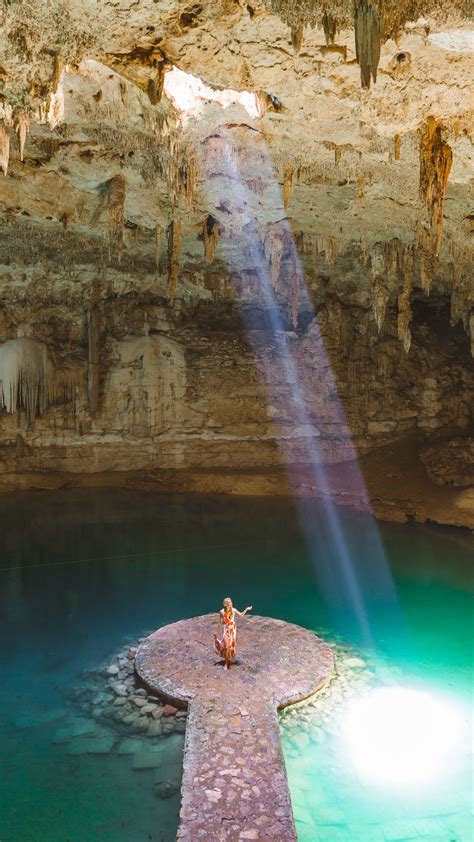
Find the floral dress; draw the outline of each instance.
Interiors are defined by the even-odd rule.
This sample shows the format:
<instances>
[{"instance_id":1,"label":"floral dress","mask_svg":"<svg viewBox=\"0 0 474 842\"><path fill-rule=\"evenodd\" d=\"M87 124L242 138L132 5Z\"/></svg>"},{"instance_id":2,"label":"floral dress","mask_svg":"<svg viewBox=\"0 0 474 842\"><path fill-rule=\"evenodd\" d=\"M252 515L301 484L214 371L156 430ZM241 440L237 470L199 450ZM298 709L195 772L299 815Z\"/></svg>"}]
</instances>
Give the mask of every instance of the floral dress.
<instances>
[{"instance_id":1,"label":"floral dress","mask_svg":"<svg viewBox=\"0 0 474 842\"><path fill-rule=\"evenodd\" d=\"M220 641L215 634L214 637L214 645L216 653L222 657L226 657L226 651L227 653L227 661L235 661L236 645L236 629L235 612L234 608L229 615L223 608L220 612L221 622L225 627L223 638Z\"/></svg>"}]
</instances>

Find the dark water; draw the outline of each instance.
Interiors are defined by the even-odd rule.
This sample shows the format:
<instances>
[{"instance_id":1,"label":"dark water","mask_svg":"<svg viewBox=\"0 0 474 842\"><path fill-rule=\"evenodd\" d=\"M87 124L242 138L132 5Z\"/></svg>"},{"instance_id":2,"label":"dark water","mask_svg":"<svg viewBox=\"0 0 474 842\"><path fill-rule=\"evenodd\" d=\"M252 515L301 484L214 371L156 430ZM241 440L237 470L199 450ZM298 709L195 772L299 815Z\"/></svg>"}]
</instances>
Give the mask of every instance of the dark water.
<instances>
[{"instance_id":1,"label":"dark water","mask_svg":"<svg viewBox=\"0 0 474 842\"><path fill-rule=\"evenodd\" d=\"M350 552L351 573L337 565L337 548L331 547L323 511L309 507L303 513L310 522L313 546L308 552L291 502L279 500L203 497L165 497L135 493L80 490L57 493L25 493L0 497L0 612L1 634L0 740L0 842L64 842L173 840L178 820L179 798L160 801L153 793L151 773L133 771L129 757L116 755L71 757L52 741L58 722L47 722L48 713L64 706L63 692L83 670L95 667L127 641L168 622L218 609L224 596L230 595L239 608L252 603L255 613L268 614L313 628L323 628L359 646L371 646L374 652L422 681L467 701L471 690L472 644L472 537L465 532L424 527L379 525L382 545L375 538L377 528L368 516L342 511L342 526ZM299 786L323 761L305 757L306 771L289 763L288 770L297 819ZM343 839L346 825L323 831L315 825L309 829L298 823L301 839ZM348 810L357 811L358 800L347 798Z\"/></svg>"}]
</instances>

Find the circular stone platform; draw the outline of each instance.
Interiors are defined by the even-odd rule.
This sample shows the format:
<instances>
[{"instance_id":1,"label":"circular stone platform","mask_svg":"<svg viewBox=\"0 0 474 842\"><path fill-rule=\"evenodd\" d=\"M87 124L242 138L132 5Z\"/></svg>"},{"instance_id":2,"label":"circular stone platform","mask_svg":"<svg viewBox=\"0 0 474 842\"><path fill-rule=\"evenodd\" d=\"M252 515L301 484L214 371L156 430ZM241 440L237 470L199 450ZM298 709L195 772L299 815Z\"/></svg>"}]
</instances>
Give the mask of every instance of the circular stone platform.
<instances>
[{"instance_id":1,"label":"circular stone platform","mask_svg":"<svg viewBox=\"0 0 474 842\"><path fill-rule=\"evenodd\" d=\"M193 840L201 839L224 840L263 839L296 840L295 831L278 728L277 709L304 699L320 690L332 676L334 664L332 649L307 629L278 620L255 616L237 617L237 663L228 671L223 671L223 662L213 651L213 635L217 627L217 613L178 622L164 627L147 638L137 651L135 668L142 681L154 692L181 706L189 705L186 735L181 812L178 839Z\"/></svg>"}]
</instances>

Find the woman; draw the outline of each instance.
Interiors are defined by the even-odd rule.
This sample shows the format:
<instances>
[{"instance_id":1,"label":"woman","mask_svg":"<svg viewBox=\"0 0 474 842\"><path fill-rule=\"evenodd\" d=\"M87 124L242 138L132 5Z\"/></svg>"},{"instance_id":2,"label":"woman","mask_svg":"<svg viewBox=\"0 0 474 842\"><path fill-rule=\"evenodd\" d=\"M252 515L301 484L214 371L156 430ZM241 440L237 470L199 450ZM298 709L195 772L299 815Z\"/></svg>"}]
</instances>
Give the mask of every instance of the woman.
<instances>
[{"instance_id":1,"label":"woman","mask_svg":"<svg viewBox=\"0 0 474 842\"><path fill-rule=\"evenodd\" d=\"M223 602L223 607L219 614L219 620L217 628L217 633L214 634L214 645L216 653L225 659L224 669L227 670L231 664L235 662L236 644L236 623L235 619L236 615L242 618L248 611L252 610L252 606L248 607L242 612L234 608L230 598L225 598ZM224 635L220 641L218 635L221 626L224 626Z\"/></svg>"}]
</instances>

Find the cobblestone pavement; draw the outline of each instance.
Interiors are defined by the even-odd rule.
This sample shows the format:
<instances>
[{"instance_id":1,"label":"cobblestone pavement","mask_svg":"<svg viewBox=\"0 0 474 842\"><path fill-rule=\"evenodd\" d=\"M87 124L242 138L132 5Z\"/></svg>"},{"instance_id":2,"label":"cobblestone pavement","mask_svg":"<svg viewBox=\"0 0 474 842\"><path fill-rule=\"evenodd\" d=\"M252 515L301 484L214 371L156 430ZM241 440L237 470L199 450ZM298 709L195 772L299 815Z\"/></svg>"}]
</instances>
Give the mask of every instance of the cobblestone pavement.
<instances>
[{"instance_id":1,"label":"cobblestone pavement","mask_svg":"<svg viewBox=\"0 0 474 842\"><path fill-rule=\"evenodd\" d=\"M227 673L213 650L213 636L217 622L217 613L178 622L160 629L145 640L137 652L135 665L138 675L152 690L178 705L189 707L185 746L179 840L257 840L262 839L297 840L280 740L277 713L278 708L300 701L321 689L330 678L334 668L333 651L323 641L304 628L275 619L253 616L238 620L237 645L237 662Z\"/></svg>"}]
</instances>

